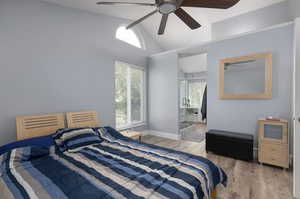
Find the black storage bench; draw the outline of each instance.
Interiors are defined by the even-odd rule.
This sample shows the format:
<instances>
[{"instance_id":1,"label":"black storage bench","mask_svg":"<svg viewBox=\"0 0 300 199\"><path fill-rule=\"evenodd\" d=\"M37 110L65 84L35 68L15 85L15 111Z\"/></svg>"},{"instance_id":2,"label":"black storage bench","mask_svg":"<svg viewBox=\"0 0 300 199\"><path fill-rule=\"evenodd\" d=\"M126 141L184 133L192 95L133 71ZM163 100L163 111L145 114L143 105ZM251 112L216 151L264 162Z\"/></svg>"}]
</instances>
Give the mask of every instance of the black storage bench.
<instances>
[{"instance_id":1,"label":"black storage bench","mask_svg":"<svg viewBox=\"0 0 300 199\"><path fill-rule=\"evenodd\" d=\"M209 130L206 134L206 151L209 151L214 153L217 154L230 157L237 159L249 161L253 160L253 135L237 133L219 130Z\"/></svg>"}]
</instances>

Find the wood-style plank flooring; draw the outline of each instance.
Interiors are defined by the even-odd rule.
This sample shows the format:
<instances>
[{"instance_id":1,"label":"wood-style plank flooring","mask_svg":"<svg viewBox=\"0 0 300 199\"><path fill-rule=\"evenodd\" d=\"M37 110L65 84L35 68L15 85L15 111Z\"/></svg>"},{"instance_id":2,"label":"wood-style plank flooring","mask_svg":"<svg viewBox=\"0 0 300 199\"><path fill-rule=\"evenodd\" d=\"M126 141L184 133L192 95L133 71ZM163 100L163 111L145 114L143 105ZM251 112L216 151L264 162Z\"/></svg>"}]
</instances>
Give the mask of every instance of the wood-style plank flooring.
<instances>
[{"instance_id":1,"label":"wood-style plank flooring","mask_svg":"<svg viewBox=\"0 0 300 199\"><path fill-rule=\"evenodd\" d=\"M153 136L147 135L142 138L143 142L177 150L197 155L203 156L207 158L223 168L228 176L229 180L227 188L220 186L218 188L218 199L294 199L292 196L292 171L286 171L280 168L243 161L233 159L217 155L210 153L206 153L205 148L205 142L195 142L179 140L174 140Z\"/></svg>"},{"instance_id":2,"label":"wood-style plank flooring","mask_svg":"<svg viewBox=\"0 0 300 199\"><path fill-rule=\"evenodd\" d=\"M204 140L205 138L205 134L207 131L207 126L204 124L196 124L196 126L195 130L191 131L192 132L187 132L182 134L182 140L191 141L200 142Z\"/></svg>"}]
</instances>

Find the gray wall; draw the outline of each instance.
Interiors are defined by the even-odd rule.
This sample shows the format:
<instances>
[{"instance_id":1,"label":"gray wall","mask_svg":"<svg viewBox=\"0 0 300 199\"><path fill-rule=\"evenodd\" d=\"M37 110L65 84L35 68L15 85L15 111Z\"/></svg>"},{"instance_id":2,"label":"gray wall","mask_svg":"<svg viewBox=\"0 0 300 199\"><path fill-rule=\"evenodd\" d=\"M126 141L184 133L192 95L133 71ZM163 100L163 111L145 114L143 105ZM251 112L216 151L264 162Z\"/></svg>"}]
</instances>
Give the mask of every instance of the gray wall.
<instances>
[{"instance_id":1,"label":"gray wall","mask_svg":"<svg viewBox=\"0 0 300 199\"><path fill-rule=\"evenodd\" d=\"M245 36L213 43L208 48L208 106L208 129L219 129L257 135L257 121L259 117L273 116L291 119L292 82L292 66L293 44L293 25L289 25L284 27L274 29ZM220 100L218 97L218 85L219 81L218 70L219 61L226 58L255 54L265 52L273 52L273 98L269 100Z\"/></svg>"},{"instance_id":2,"label":"gray wall","mask_svg":"<svg viewBox=\"0 0 300 199\"><path fill-rule=\"evenodd\" d=\"M298 17L300 17L300 1L298 0L288 0L289 4L289 13L292 19L294 19Z\"/></svg>"},{"instance_id":3,"label":"gray wall","mask_svg":"<svg viewBox=\"0 0 300 199\"><path fill-rule=\"evenodd\" d=\"M148 96L148 121L149 129L169 133L178 134L179 109L178 108L179 104L178 75L178 57L177 53L168 53L170 54L165 54L153 56L149 59L148 78L149 83Z\"/></svg>"},{"instance_id":4,"label":"gray wall","mask_svg":"<svg viewBox=\"0 0 300 199\"><path fill-rule=\"evenodd\" d=\"M28 114L49 113L95 109L100 115L100 119L103 125L115 125L114 86L114 61L118 60L142 66L147 66L147 56L155 52L159 52L161 50L142 28L138 29L144 34L147 50L142 50L131 46L114 38L117 27L121 24L128 23L128 21L103 15L97 15L86 12L58 6L34 0L0 0L0 89L1 93L0 114L0 145L13 141L16 137L15 117Z\"/></svg>"},{"instance_id":5,"label":"gray wall","mask_svg":"<svg viewBox=\"0 0 300 199\"><path fill-rule=\"evenodd\" d=\"M208 92L208 129L216 129L239 132L257 136L257 120L262 117L272 116L285 118L291 120L292 80L293 33L293 24L261 32L254 33L244 36L221 41L208 43L202 46L194 47L191 52L190 49L178 51L177 53L185 53L188 52L199 53L204 51L208 53L208 70L207 74ZM219 75L218 70L220 60L227 58L255 54L266 52L273 52L273 98L268 100L220 100L218 94ZM175 79L179 70L176 65L176 51L168 52L153 56L149 67L149 124L151 129L154 128L157 130L166 131L178 134L177 119L179 109L178 98L178 84Z\"/></svg>"},{"instance_id":6,"label":"gray wall","mask_svg":"<svg viewBox=\"0 0 300 199\"><path fill-rule=\"evenodd\" d=\"M287 0L283 2L279 3L263 8L247 13L217 22L212 24L212 39L220 39L226 37L243 33L257 30L278 24L284 23L292 20L289 11L289 4ZM294 1L300 1L296 0Z\"/></svg>"}]
</instances>

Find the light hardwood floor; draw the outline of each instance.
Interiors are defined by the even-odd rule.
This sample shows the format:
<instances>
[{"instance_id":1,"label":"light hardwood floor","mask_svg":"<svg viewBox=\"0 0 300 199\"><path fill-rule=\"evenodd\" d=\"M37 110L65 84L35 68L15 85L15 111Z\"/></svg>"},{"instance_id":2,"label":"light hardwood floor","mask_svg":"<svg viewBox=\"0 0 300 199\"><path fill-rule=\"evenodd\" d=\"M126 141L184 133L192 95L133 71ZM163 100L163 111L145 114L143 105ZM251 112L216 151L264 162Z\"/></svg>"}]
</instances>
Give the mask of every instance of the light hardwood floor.
<instances>
[{"instance_id":1,"label":"light hardwood floor","mask_svg":"<svg viewBox=\"0 0 300 199\"><path fill-rule=\"evenodd\" d=\"M205 124L196 124L196 129L193 131L185 133L183 133L182 138L183 140L190 141L200 142L204 140L205 138L205 133L207 132L207 128Z\"/></svg>"},{"instance_id":2,"label":"light hardwood floor","mask_svg":"<svg viewBox=\"0 0 300 199\"><path fill-rule=\"evenodd\" d=\"M197 155L203 156L207 158L223 168L227 174L229 179L227 189L220 185L218 188L218 199L294 199L292 196L292 172L284 170L283 169L244 161L237 160L221 156L210 153L206 153L205 148L205 142L193 142L180 140L180 141L147 135L142 138L143 142L177 150Z\"/></svg>"}]
</instances>

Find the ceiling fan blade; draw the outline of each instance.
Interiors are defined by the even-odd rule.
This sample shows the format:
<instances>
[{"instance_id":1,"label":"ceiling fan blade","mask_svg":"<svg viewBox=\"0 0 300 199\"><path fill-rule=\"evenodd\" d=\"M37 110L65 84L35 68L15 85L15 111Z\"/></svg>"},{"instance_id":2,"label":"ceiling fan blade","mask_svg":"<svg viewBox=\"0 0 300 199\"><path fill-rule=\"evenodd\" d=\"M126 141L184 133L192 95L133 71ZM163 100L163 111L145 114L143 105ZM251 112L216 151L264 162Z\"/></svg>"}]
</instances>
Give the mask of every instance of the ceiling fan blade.
<instances>
[{"instance_id":1,"label":"ceiling fan blade","mask_svg":"<svg viewBox=\"0 0 300 199\"><path fill-rule=\"evenodd\" d=\"M143 21L147 18L158 12L158 10L155 10L145 16L133 22L126 27L126 29L132 28L134 26Z\"/></svg>"},{"instance_id":2,"label":"ceiling fan blade","mask_svg":"<svg viewBox=\"0 0 300 199\"><path fill-rule=\"evenodd\" d=\"M212 8L227 9L233 6L239 2L241 0L183 0L183 3L180 5L183 7L197 7Z\"/></svg>"},{"instance_id":3,"label":"ceiling fan blade","mask_svg":"<svg viewBox=\"0 0 300 199\"><path fill-rule=\"evenodd\" d=\"M196 29L202 26L186 12L181 8L180 8L178 9L174 12L187 26L188 26L192 29Z\"/></svg>"},{"instance_id":4,"label":"ceiling fan blade","mask_svg":"<svg viewBox=\"0 0 300 199\"><path fill-rule=\"evenodd\" d=\"M168 17L168 14L163 14L162 17L161 22L159 28L158 34L161 35L163 34L165 30Z\"/></svg>"},{"instance_id":5,"label":"ceiling fan blade","mask_svg":"<svg viewBox=\"0 0 300 199\"><path fill-rule=\"evenodd\" d=\"M141 3L125 2L98 2L95 4L100 5L132 5L147 6L154 6L157 4L149 3Z\"/></svg>"}]
</instances>

